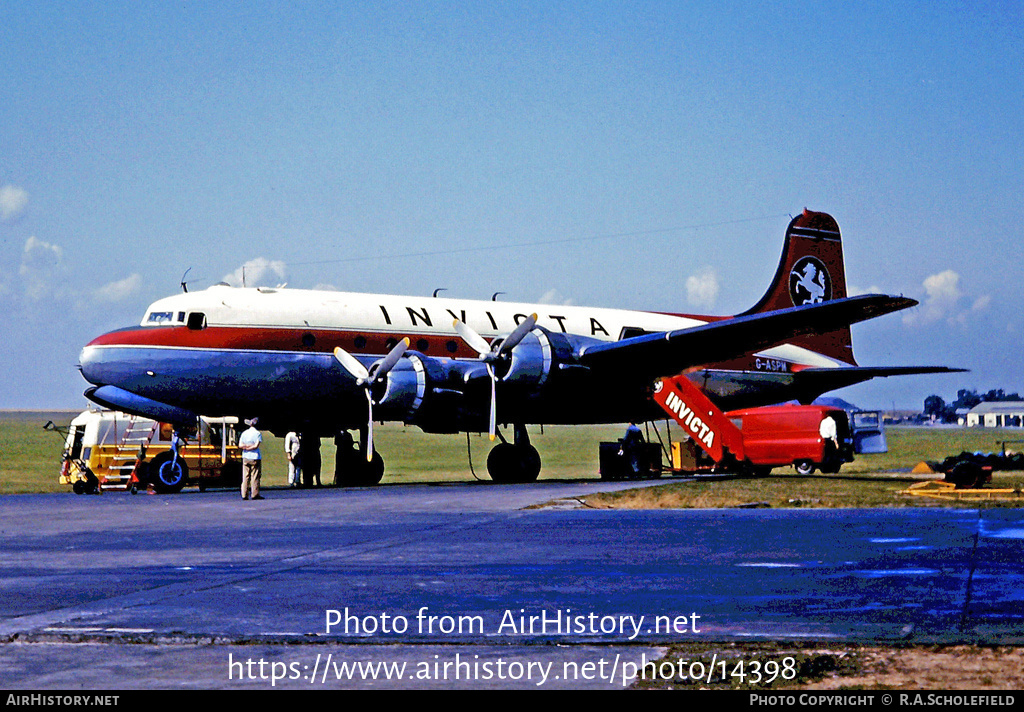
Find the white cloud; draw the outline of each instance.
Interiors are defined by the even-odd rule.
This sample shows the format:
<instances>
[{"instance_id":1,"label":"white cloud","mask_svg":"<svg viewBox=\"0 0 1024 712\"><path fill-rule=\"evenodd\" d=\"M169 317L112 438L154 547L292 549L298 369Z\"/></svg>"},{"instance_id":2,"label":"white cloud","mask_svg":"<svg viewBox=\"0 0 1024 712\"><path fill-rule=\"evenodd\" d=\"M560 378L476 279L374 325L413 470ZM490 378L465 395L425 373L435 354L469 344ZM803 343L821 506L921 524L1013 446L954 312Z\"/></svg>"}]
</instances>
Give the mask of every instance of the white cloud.
<instances>
[{"instance_id":1,"label":"white cloud","mask_svg":"<svg viewBox=\"0 0 1024 712\"><path fill-rule=\"evenodd\" d=\"M573 306L573 301L565 297L555 289L550 289L541 296L537 301L542 304L566 306Z\"/></svg>"},{"instance_id":2,"label":"white cloud","mask_svg":"<svg viewBox=\"0 0 1024 712\"><path fill-rule=\"evenodd\" d=\"M246 262L232 273L224 276L223 281L235 286L255 287L260 286L273 286L285 280L285 265L282 261L271 260L261 257L257 257Z\"/></svg>"},{"instance_id":3,"label":"white cloud","mask_svg":"<svg viewBox=\"0 0 1024 712\"><path fill-rule=\"evenodd\" d=\"M971 307L967 310L960 308L960 300L966 296L960 286L960 274L950 269L927 277L923 282L926 295L918 309L906 314L903 318L904 323L910 325L923 325L943 320L950 324L966 325L968 314L986 310L991 300L990 295L983 295L973 299Z\"/></svg>"},{"instance_id":4,"label":"white cloud","mask_svg":"<svg viewBox=\"0 0 1024 712\"><path fill-rule=\"evenodd\" d=\"M688 277L686 281L687 299L689 304L699 307L710 307L715 304L719 291L719 283L716 271L709 267L704 267L697 273Z\"/></svg>"},{"instance_id":5,"label":"white cloud","mask_svg":"<svg viewBox=\"0 0 1024 712\"><path fill-rule=\"evenodd\" d=\"M24 212L28 204L29 194L23 189L17 186L9 185L0 186L0 222L6 222L14 220L21 216Z\"/></svg>"},{"instance_id":6,"label":"white cloud","mask_svg":"<svg viewBox=\"0 0 1024 712\"><path fill-rule=\"evenodd\" d=\"M115 281L102 286L93 291L93 297L100 302L116 302L121 301L135 294L140 289L142 278L138 273L135 273L121 280Z\"/></svg>"},{"instance_id":7,"label":"white cloud","mask_svg":"<svg viewBox=\"0 0 1024 712\"><path fill-rule=\"evenodd\" d=\"M883 294L886 292L874 284L866 288L859 285L849 284L847 286L847 296L851 297L855 296L871 294Z\"/></svg>"},{"instance_id":8,"label":"white cloud","mask_svg":"<svg viewBox=\"0 0 1024 712\"><path fill-rule=\"evenodd\" d=\"M24 283L25 294L30 300L38 301L49 294L59 291L63 291L63 251L59 246L40 240L34 236L30 236L26 242L19 271Z\"/></svg>"}]
</instances>

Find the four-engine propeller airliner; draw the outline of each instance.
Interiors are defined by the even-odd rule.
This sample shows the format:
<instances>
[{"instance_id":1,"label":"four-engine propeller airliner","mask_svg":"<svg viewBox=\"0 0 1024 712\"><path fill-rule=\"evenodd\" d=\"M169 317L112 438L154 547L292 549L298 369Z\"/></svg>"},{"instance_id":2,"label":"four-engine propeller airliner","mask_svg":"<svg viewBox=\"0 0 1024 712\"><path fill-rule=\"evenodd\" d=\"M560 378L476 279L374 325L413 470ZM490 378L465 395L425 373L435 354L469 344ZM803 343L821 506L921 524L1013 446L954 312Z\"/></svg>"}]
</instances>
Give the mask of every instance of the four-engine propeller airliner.
<instances>
[{"instance_id":1,"label":"four-engine propeller airliner","mask_svg":"<svg viewBox=\"0 0 1024 712\"><path fill-rule=\"evenodd\" d=\"M861 367L854 360L849 326L856 323L916 305L911 298L873 294L847 297L840 231L832 216L806 210L790 222L777 275L763 298L748 311L728 318L594 308L274 288L235 288L223 284L158 300L148 308L140 326L113 331L91 341L80 354L81 373L92 384L85 396L102 406L182 425L195 422L196 415L258 417L262 426L280 435L292 429L319 437L357 428L366 462L348 475L352 484L378 483L385 465L371 443L373 421L400 421L432 433L483 432L501 436L498 424L513 425L513 442L501 441L488 456L488 470L495 481L533 481L542 463L529 438L526 425L640 422L665 416L649 396L658 378L685 374L724 410L796 400L807 403L827 391L881 376L954 371L944 367Z\"/></svg>"}]
</instances>

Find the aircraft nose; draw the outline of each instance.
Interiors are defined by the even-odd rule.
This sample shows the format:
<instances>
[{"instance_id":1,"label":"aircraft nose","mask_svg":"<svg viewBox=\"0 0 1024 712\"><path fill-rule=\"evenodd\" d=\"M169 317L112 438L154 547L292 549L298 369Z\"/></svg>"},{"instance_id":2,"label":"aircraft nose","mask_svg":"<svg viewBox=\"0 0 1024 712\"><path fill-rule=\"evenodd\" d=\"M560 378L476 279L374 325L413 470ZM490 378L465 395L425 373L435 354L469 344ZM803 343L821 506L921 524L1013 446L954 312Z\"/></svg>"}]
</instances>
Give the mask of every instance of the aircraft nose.
<instances>
[{"instance_id":1,"label":"aircraft nose","mask_svg":"<svg viewBox=\"0 0 1024 712\"><path fill-rule=\"evenodd\" d=\"M84 378L91 383L98 385L104 385L99 377L98 370L97 349L90 344L85 346L80 353L78 367Z\"/></svg>"}]
</instances>

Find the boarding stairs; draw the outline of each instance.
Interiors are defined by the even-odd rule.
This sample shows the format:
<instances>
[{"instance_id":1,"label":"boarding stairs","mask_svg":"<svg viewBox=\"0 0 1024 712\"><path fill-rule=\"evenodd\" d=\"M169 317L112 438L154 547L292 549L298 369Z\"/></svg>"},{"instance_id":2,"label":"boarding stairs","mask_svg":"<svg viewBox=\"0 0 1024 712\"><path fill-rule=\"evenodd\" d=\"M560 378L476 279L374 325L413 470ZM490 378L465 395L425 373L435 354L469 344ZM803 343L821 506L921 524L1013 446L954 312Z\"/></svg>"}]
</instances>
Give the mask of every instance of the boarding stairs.
<instances>
[{"instance_id":1,"label":"boarding stairs","mask_svg":"<svg viewBox=\"0 0 1024 712\"><path fill-rule=\"evenodd\" d=\"M104 480L104 484L112 484L125 485L130 481L139 457L139 451L151 442L159 426L158 422L132 416L127 425L113 452L107 476Z\"/></svg>"}]
</instances>

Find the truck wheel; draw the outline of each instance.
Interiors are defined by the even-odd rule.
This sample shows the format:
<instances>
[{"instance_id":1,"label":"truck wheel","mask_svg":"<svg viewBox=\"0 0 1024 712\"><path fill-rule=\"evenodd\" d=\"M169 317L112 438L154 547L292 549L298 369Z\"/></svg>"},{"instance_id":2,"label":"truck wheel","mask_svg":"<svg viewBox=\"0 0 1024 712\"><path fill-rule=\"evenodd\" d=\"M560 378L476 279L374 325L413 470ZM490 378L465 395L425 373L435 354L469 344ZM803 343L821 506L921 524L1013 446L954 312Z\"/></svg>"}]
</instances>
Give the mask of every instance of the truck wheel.
<instances>
[{"instance_id":1,"label":"truck wheel","mask_svg":"<svg viewBox=\"0 0 1024 712\"><path fill-rule=\"evenodd\" d=\"M809 460L797 460L794 464L795 469L798 474L805 476L813 474L816 468L814 463Z\"/></svg>"},{"instance_id":2,"label":"truck wheel","mask_svg":"<svg viewBox=\"0 0 1024 712\"><path fill-rule=\"evenodd\" d=\"M821 472L827 474L839 474L843 462L839 459L833 459L825 462L821 464Z\"/></svg>"},{"instance_id":3,"label":"truck wheel","mask_svg":"<svg viewBox=\"0 0 1024 712\"><path fill-rule=\"evenodd\" d=\"M749 462L744 462L739 464L736 469L738 474L742 477L749 478L760 478L770 475L772 468L769 466L759 465L755 465Z\"/></svg>"}]
</instances>

